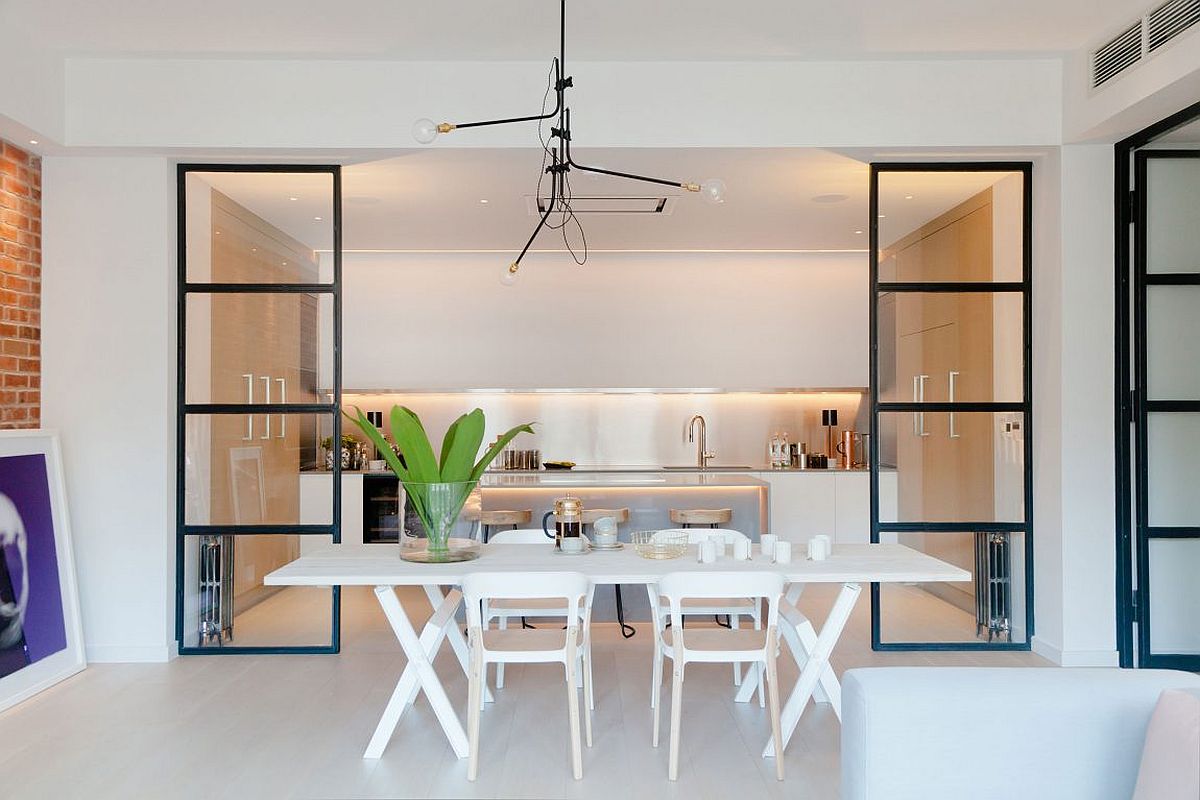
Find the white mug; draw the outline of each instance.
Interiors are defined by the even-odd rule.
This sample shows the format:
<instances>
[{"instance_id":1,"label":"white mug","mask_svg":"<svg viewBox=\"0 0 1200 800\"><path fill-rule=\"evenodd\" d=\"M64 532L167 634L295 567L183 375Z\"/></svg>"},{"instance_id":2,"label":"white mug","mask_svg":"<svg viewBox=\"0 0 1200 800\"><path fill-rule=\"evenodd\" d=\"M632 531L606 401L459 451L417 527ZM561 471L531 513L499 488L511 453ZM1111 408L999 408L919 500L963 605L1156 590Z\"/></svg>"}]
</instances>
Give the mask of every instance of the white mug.
<instances>
[{"instance_id":1,"label":"white mug","mask_svg":"<svg viewBox=\"0 0 1200 800\"><path fill-rule=\"evenodd\" d=\"M808 545L808 559L816 561L825 560L831 553L831 541L829 537L825 535L818 535L809 540Z\"/></svg>"},{"instance_id":2,"label":"white mug","mask_svg":"<svg viewBox=\"0 0 1200 800\"><path fill-rule=\"evenodd\" d=\"M617 543L618 535L616 531L607 531L595 530L592 537L597 545L604 547L612 547Z\"/></svg>"},{"instance_id":3,"label":"white mug","mask_svg":"<svg viewBox=\"0 0 1200 800\"><path fill-rule=\"evenodd\" d=\"M561 550L565 553L581 553L584 549L584 540L582 536L564 537L561 541Z\"/></svg>"},{"instance_id":4,"label":"white mug","mask_svg":"<svg viewBox=\"0 0 1200 800\"><path fill-rule=\"evenodd\" d=\"M736 539L733 544L733 559L742 561L750 559L751 546L751 542L747 539Z\"/></svg>"},{"instance_id":5,"label":"white mug","mask_svg":"<svg viewBox=\"0 0 1200 800\"><path fill-rule=\"evenodd\" d=\"M771 534L763 534L760 538L761 551L764 557L771 560L774 556L774 549L778 539L777 535Z\"/></svg>"},{"instance_id":6,"label":"white mug","mask_svg":"<svg viewBox=\"0 0 1200 800\"><path fill-rule=\"evenodd\" d=\"M698 561L707 564L715 563L717 556L716 547L715 543L710 539L699 542L698 553Z\"/></svg>"},{"instance_id":7,"label":"white mug","mask_svg":"<svg viewBox=\"0 0 1200 800\"><path fill-rule=\"evenodd\" d=\"M785 541L777 541L774 547L774 556L773 561L777 564L790 564L792 559L792 543Z\"/></svg>"}]
</instances>

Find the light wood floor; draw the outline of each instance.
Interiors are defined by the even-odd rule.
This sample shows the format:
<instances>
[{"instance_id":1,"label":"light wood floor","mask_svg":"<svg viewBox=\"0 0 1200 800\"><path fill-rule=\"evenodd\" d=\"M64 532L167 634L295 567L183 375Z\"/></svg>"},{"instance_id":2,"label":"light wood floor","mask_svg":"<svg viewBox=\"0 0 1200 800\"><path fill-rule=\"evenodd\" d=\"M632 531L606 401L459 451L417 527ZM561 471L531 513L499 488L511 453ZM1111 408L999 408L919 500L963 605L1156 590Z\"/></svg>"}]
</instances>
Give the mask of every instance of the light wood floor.
<instances>
[{"instance_id":1,"label":"light wood floor","mask_svg":"<svg viewBox=\"0 0 1200 800\"><path fill-rule=\"evenodd\" d=\"M341 656L191 656L167 664L97 665L0 716L0 798L22 798L592 798L837 798L840 726L827 705L810 705L786 754L787 781L775 781L773 764L758 757L770 729L764 709L732 702L731 671L726 665L690 666L684 692L680 780L668 782L666 736L658 750L650 746L649 676L651 643L644 624L632 640L621 639L614 626L597 626L594 648L596 691L595 742L584 754L584 780L571 780L565 733L566 705L561 669L550 665L509 666L507 685L483 716L479 780L473 785L465 780L465 762L454 757L424 698L405 716L382 760L365 762L360 755L404 663L369 589L344 592ZM964 665L1031 666L1048 664L1030 653L876 653L871 651L866 591L832 659L837 670L876 665ZM905 595L914 625L924 630L959 629L962 613L914 588ZM453 703L465 710L466 683L447 647L437 663ZM815 619L823 619L834 595L828 588L807 589L801 607ZM242 620L244 636L288 601L286 593L258 606L259 617ZM415 618L429 613L420 592L403 594ZM780 669L785 687L795 679L795 665L785 656Z\"/></svg>"}]
</instances>

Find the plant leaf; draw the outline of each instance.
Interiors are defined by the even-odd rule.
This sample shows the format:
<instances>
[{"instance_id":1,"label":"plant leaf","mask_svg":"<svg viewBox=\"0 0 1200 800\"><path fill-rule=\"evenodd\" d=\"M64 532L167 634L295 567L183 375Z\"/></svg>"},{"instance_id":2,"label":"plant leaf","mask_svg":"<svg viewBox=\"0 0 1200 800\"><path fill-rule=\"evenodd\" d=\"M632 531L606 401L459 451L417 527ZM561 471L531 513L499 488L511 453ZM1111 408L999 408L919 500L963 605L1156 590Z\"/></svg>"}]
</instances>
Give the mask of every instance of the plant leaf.
<instances>
[{"instance_id":1,"label":"plant leaf","mask_svg":"<svg viewBox=\"0 0 1200 800\"><path fill-rule=\"evenodd\" d=\"M488 448L484 455L475 465L471 473L470 480L478 480L490 464L516 435L522 432L534 433L533 422L513 427Z\"/></svg>"},{"instance_id":2,"label":"plant leaf","mask_svg":"<svg viewBox=\"0 0 1200 800\"><path fill-rule=\"evenodd\" d=\"M406 407L393 406L391 413L392 434L404 457L411 481L429 483L440 481L440 471L430 442L416 414Z\"/></svg>"},{"instance_id":3,"label":"plant leaf","mask_svg":"<svg viewBox=\"0 0 1200 800\"><path fill-rule=\"evenodd\" d=\"M442 447L441 480L449 482L470 481L474 463L482 444L485 430L485 418L482 410L477 408L460 417L448 431Z\"/></svg>"}]
</instances>

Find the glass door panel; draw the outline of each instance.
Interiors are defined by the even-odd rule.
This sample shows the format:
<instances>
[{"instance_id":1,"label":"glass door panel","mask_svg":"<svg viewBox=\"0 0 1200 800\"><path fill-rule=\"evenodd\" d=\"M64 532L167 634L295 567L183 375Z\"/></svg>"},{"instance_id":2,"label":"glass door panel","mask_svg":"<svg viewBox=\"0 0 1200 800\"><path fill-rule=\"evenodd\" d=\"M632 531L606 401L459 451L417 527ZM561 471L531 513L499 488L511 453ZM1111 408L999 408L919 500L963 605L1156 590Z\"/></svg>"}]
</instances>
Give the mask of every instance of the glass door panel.
<instances>
[{"instance_id":1,"label":"glass door panel","mask_svg":"<svg viewBox=\"0 0 1200 800\"><path fill-rule=\"evenodd\" d=\"M184 536L184 605L183 646L189 647L219 648L243 647L296 648L330 647L333 639L334 621L333 587L280 587L263 585L263 576L308 552L331 543L331 537L277 534L265 535L238 535L230 533Z\"/></svg>"},{"instance_id":2,"label":"glass door panel","mask_svg":"<svg viewBox=\"0 0 1200 800\"><path fill-rule=\"evenodd\" d=\"M238 170L203 171L199 169L188 171L183 179L187 205L186 246L186 280L191 283L328 284L333 282L334 208L334 175L327 170L302 172Z\"/></svg>"},{"instance_id":3,"label":"glass door panel","mask_svg":"<svg viewBox=\"0 0 1200 800\"><path fill-rule=\"evenodd\" d=\"M178 486L177 574L183 583L177 596L176 627L182 652L337 652L340 592L335 588L265 587L263 577L312 548L340 541L340 458L326 469L325 446L340 437L340 168L302 166L182 165L179 169L179 194L182 204L179 277L180 359L177 454Z\"/></svg>"},{"instance_id":4,"label":"glass door panel","mask_svg":"<svg viewBox=\"0 0 1200 800\"><path fill-rule=\"evenodd\" d=\"M1146 509L1149 525L1155 527L1184 526L1200 526L1200 493L1197 489L1197 478L1200 474L1200 413L1152 413L1147 415L1146 432L1147 479L1147 496Z\"/></svg>"},{"instance_id":5,"label":"glass door panel","mask_svg":"<svg viewBox=\"0 0 1200 800\"><path fill-rule=\"evenodd\" d=\"M1015 531L931 531L887 533L885 539L916 549L959 567L971 574L971 581L947 583L884 584L880 586L880 641L884 643L927 642L942 644L974 641L1021 644L1027 641L1025 622L1026 584L1024 535Z\"/></svg>"},{"instance_id":6,"label":"glass door panel","mask_svg":"<svg viewBox=\"0 0 1200 800\"><path fill-rule=\"evenodd\" d=\"M1015 170L906 170L878 171L877 204L878 279L883 282L1020 282L1023 274L1022 230L1024 215L1024 172Z\"/></svg>"},{"instance_id":7,"label":"glass door panel","mask_svg":"<svg viewBox=\"0 0 1200 800\"><path fill-rule=\"evenodd\" d=\"M1021 292L890 292L880 298L878 341L877 381L880 402L1020 402L1023 395L1023 298Z\"/></svg>"},{"instance_id":8,"label":"glass door panel","mask_svg":"<svg viewBox=\"0 0 1200 800\"><path fill-rule=\"evenodd\" d=\"M1139 666L1200 669L1200 637L1195 633L1200 594L1194 589L1200 563L1200 502L1195 477L1200 471L1200 366L1191 351L1200 327L1200 150L1144 150L1134 153L1136 211L1133 230L1134 278L1134 433L1137 458L1135 487L1136 603Z\"/></svg>"},{"instance_id":9,"label":"glass door panel","mask_svg":"<svg viewBox=\"0 0 1200 800\"><path fill-rule=\"evenodd\" d=\"M1200 285L1149 285L1146 291L1146 346L1147 400L1200 400L1200 371L1196 364L1196 345L1200 340Z\"/></svg>"},{"instance_id":10,"label":"glass door panel","mask_svg":"<svg viewBox=\"0 0 1200 800\"><path fill-rule=\"evenodd\" d=\"M872 283L876 293L872 322L873 511L872 540L897 542L967 569L976 580L964 585L875 586L874 646L895 649L962 647L1027 648L1033 621L1024 571L1031 556L1028 416L1031 406L1028 357L1032 337L1029 318L1031 220L1029 204L1030 165L1023 164L872 164ZM880 502L880 472L895 472L896 502ZM977 614L991 614L1000 602L1000 610L976 625Z\"/></svg>"},{"instance_id":11,"label":"glass door panel","mask_svg":"<svg viewBox=\"0 0 1200 800\"><path fill-rule=\"evenodd\" d=\"M188 293L186 300L186 399L191 404L285 403L306 404L326 402L332 386L333 341L331 336L334 299L330 293L198 293Z\"/></svg>"},{"instance_id":12,"label":"glass door panel","mask_svg":"<svg viewBox=\"0 0 1200 800\"><path fill-rule=\"evenodd\" d=\"M1148 541L1148 570L1151 589L1149 596L1149 613L1151 654L1175 654L1200 657L1200 579L1200 538L1158 538Z\"/></svg>"},{"instance_id":13,"label":"glass door panel","mask_svg":"<svg viewBox=\"0 0 1200 800\"><path fill-rule=\"evenodd\" d=\"M879 416L879 448L880 470L895 470L898 491L896 508L880 507L880 522L1023 522L1025 518L1024 499L1024 416L1018 412L925 412L881 412Z\"/></svg>"},{"instance_id":14,"label":"glass door panel","mask_svg":"<svg viewBox=\"0 0 1200 800\"><path fill-rule=\"evenodd\" d=\"M1200 160L1186 156L1172 158L1163 151L1164 157L1153 157L1146 162L1144 177L1140 184L1144 191L1146 210L1144 231L1145 241L1145 267L1147 273L1200 273Z\"/></svg>"}]
</instances>

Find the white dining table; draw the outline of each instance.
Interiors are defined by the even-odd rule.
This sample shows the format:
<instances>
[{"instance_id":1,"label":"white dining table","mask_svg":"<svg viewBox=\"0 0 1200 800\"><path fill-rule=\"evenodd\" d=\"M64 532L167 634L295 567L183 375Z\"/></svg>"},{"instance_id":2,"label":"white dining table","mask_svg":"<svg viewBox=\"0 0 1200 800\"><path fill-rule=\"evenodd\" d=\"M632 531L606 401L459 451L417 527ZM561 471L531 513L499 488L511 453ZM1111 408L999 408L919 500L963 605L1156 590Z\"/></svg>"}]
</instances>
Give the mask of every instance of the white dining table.
<instances>
[{"instance_id":1,"label":"white dining table","mask_svg":"<svg viewBox=\"0 0 1200 800\"><path fill-rule=\"evenodd\" d=\"M810 698L829 702L841 719L841 688L829 660L864 584L970 581L969 572L899 544L838 544L829 558L815 562L801 557L786 565L772 564L756 546L749 561L722 558L709 565L697 562L695 545L681 558L666 560L643 559L628 544L621 550L566 556L546 547L521 544L483 544L479 559L449 564L423 564L400 560L397 546L369 545L334 545L312 552L266 575L264 584L274 586L371 586L408 661L363 756L369 759L381 757L406 708L424 691L449 742L460 759L468 755L467 735L432 663L443 642L448 640L465 674L469 665L467 643L454 617L463 597L457 588L468 574L483 572L539 572L570 571L584 573L594 584L653 585L668 573L767 570L783 573L789 585L781 613L781 632L801 671L781 713L784 748L790 739ZM832 608L818 630L795 606L805 585L815 583L842 584ZM395 592L397 586L422 586L434 610L419 636ZM751 699L758 681L743 680L736 699L744 703ZM773 743L768 739L762 756L774 757Z\"/></svg>"}]
</instances>

